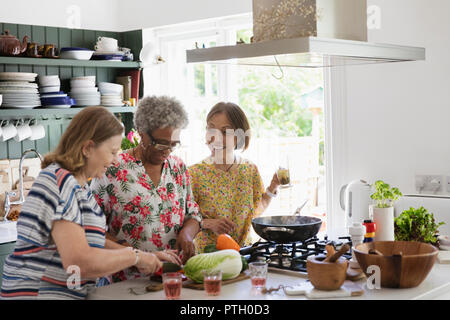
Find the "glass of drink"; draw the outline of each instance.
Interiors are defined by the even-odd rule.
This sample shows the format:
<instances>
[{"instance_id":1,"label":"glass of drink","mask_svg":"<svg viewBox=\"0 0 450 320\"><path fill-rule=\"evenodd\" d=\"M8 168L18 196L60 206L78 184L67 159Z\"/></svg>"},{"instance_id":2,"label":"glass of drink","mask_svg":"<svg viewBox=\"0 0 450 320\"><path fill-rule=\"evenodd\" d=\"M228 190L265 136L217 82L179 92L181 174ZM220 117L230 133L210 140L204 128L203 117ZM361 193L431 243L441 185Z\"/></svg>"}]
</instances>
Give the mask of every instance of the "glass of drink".
<instances>
[{"instance_id":1,"label":"glass of drink","mask_svg":"<svg viewBox=\"0 0 450 320\"><path fill-rule=\"evenodd\" d=\"M222 271L218 270L216 271L205 271L203 272L204 276L204 287L207 294L207 295L212 296L216 296L220 295L222 280Z\"/></svg>"},{"instance_id":2,"label":"glass of drink","mask_svg":"<svg viewBox=\"0 0 450 320\"><path fill-rule=\"evenodd\" d=\"M164 289L166 296L167 300L173 300L178 299L180 298L182 283L182 277L181 273L175 272L173 273L164 273L162 276Z\"/></svg>"},{"instance_id":3,"label":"glass of drink","mask_svg":"<svg viewBox=\"0 0 450 320\"><path fill-rule=\"evenodd\" d=\"M277 171L277 176L282 188L286 188L290 187L290 176L289 169L287 168L280 167Z\"/></svg>"},{"instance_id":4,"label":"glass of drink","mask_svg":"<svg viewBox=\"0 0 450 320\"><path fill-rule=\"evenodd\" d=\"M265 262L257 261L259 262L253 262L249 263L249 268L252 286L254 288L263 288L266 286L267 272L268 268L268 264Z\"/></svg>"}]
</instances>

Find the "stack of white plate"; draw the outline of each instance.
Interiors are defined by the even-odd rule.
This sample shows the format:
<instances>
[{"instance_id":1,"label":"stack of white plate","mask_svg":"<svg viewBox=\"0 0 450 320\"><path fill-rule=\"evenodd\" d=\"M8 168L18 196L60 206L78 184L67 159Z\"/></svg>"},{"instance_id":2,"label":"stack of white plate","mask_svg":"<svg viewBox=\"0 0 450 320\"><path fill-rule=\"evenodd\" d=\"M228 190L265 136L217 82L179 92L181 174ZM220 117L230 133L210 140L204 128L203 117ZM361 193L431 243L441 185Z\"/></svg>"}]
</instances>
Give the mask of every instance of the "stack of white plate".
<instances>
[{"instance_id":1,"label":"stack of white plate","mask_svg":"<svg viewBox=\"0 0 450 320\"><path fill-rule=\"evenodd\" d=\"M0 72L0 96L1 94L3 99L1 106L3 108L10 108L29 109L41 106L40 96L38 90L38 85L34 82L38 74L33 73L11 72Z\"/></svg>"},{"instance_id":2,"label":"stack of white plate","mask_svg":"<svg viewBox=\"0 0 450 320\"><path fill-rule=\"evenodd\" d=\"M60 91L60 88L61 84L60 79L58 75L47 75L45 76L39 76L38 81L39 79L39 90L41 94L46 93L55 93Z\"/></svg>"},{"instance_id":3,"label":"stack of white plate","mask_svg":"<svg viewBox=\"0 0 450 320\"><path fill-rule=\"evenodd\" d=\"M102 95L101 100L103 106L111 106L109 107L118 106L123 106L123 101L122 97L123 87L122 85L113 83L102 82L100 83L99 84L99 89Z\"/></svg>"},{"instance_id":4,"label":"stack of white plate","mask_svg":"<svg viewBox=\"0 0 450 320\"><path fill-rule=\"evenodd\" d=\"M70 95L76 102L76 106L91 106L100 105L101 101L101 96L99 91L98 93L98 88L96 87L96 83L95 76L86 76L84 77L77 77L71 79L71 90Z\"/></svg>"}]
</instances>

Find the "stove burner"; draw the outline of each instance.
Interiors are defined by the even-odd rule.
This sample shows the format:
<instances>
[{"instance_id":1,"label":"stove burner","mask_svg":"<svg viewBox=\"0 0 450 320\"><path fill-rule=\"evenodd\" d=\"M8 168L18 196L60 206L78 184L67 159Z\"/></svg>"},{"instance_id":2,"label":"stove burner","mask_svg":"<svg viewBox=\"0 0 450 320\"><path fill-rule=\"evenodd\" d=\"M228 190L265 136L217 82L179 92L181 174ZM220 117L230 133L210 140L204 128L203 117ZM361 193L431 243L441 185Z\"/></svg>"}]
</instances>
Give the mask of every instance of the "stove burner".
<instances>
[{"instance_id":1,"label":"stove burner","mask_svg":"<svg viewBox=\"0 0 450 320\"><path fill-rule=\"evenodd\" d=\"M261 261L267 261L270 267L288 270L300 271L306 273L306 262L308 257L321 254L326 254L325 246L331 244L338 250L345 242L351 246L351 237L341 237L336 241L328 240L327 236L322 240L320 240L316 237L309 239L304 242L296 242L284 244L280 244L275 242L259 241L249 247L242 248L240 251L242 255L246 258L248 262ZM351 259L351 252L342 255L347 259Z\"/></svg>"}]
</instances>

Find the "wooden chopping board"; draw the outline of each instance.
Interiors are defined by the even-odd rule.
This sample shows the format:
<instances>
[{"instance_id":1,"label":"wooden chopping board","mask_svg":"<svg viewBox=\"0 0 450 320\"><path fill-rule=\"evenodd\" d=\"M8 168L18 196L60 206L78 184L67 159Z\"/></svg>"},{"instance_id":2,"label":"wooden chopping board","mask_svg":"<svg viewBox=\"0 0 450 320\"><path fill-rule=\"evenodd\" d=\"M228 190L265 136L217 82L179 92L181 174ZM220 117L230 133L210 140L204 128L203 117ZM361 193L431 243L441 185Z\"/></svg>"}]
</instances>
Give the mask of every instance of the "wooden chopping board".
<instances>
[{"instance_id":1,"label":"wooden chopping board","mask_svg":"<svg viewBox=\"0 0 450 320\"><path fill-rule=\"evenodd\" d=\"M204 284L202 283L196 283L190 279L189 279L183 282L183 288L187 288L199 290L204 290ZM239 276L233 279L225 280L222 281L222 285L225 285L237 282L248 279L250 279L250 275L249 275L244 272L242 272Z\"/></svg>"},{"instance_id":2,"label":"wooden chopping board","mask_svg":"<svg viewBox=\"0 0 450 320\"><path fill-rule=\"evenodd\" d=\"M161 277L153 277L155 278L151 278L151 280L158 282L157 284L151 284L146 287L147 292L158 291L163 290L163 285L161 282L162 281ZM204 287L203 283L196 283L190 279L186 279L188 280L183 281L182 286L184 288L186 288L198 290L204 290ZM222 281L222 285L225 285L229 284L248 279L250 278L250 275L244 272L242 272L239 276L233 279L225 280Z\"/></svg>"},{"instance_id":3,"label":"wooden chopping board","mask_svg":"<svg viewBox=\"0 0 450 320\"><path fill-rule=\"evenodd\" d=\"M360 268L356 269L350 268L350 265L347 270L347 273L346 280L355 281L361 280L362 279L366 277L362 270Z\"/></svg>"},{"instance_id":4,"label":"wooden chopping board","mask_svg":"<svg viewBox=\"0 0 450 320\"><path fill-rule=\"evenodd\" d=\"M296 296L297 295L305 295L309 299L319 299L332 298L353 297L360 296L364 294L362 287L357 284L350 281L345 281L343 285L339 290L330 291L316 290L310 282L305 282L300 285L292 287L286 287L284 291L288 295Z\"/></svg>"}]
</instances>

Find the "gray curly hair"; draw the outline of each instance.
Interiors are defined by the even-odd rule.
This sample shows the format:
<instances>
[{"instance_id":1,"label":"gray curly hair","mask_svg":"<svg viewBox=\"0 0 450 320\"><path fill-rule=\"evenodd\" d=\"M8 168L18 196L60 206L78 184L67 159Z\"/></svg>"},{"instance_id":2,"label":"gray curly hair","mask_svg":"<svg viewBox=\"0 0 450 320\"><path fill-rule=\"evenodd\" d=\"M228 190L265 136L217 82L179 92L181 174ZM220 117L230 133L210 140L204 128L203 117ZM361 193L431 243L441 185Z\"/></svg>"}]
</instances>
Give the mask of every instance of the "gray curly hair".
<instances>
[{"instance_id":1,"label":"gray curly hair","mask_svg":"<svg viewBox=\"0 0 450 320\"><path fill-rule=\"evenodd\" d=\"M180 129L184 129L188 124L188 116L181 103L175 98L167 96L149 96L141 100L134 115L134 124L137 130L147 133L159 128L163 128L170 127Z\"/></svg>"}]
</instances>

